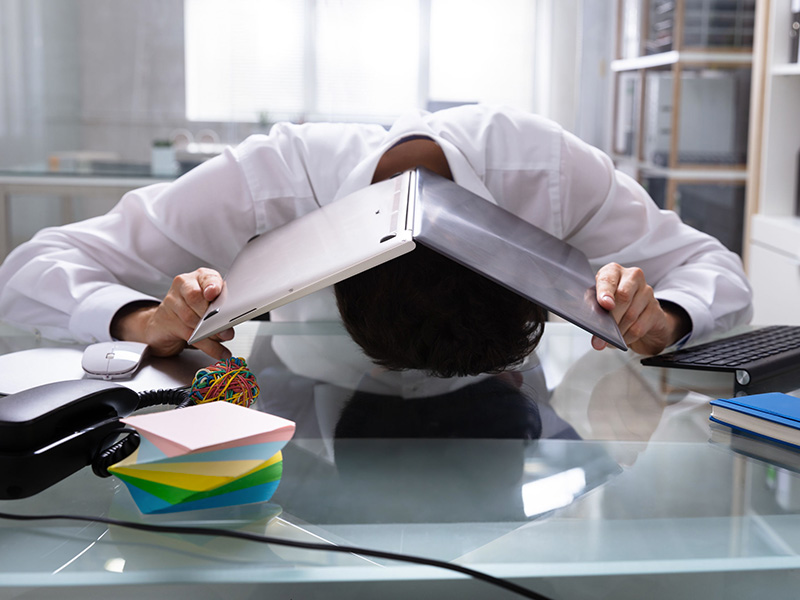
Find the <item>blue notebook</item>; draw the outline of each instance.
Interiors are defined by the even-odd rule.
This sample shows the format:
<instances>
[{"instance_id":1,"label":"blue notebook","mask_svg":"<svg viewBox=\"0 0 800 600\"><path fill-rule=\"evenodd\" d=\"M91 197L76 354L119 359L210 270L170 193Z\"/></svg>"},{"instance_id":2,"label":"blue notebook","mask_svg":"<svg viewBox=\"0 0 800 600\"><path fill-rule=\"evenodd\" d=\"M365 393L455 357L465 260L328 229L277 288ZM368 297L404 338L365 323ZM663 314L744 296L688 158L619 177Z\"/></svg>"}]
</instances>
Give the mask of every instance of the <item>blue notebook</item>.
<instances>
[{"instance_id":1,"label":"blue notebook","mask_svg":"<svg viewBox=\"0 0 800 600\"><path fill-rule=\"evenodd\" d=\"M711 400L711 420L736 430L800 448L800 398L781 393L766 393L727 399Z\"/></svg>"}]
</instances>

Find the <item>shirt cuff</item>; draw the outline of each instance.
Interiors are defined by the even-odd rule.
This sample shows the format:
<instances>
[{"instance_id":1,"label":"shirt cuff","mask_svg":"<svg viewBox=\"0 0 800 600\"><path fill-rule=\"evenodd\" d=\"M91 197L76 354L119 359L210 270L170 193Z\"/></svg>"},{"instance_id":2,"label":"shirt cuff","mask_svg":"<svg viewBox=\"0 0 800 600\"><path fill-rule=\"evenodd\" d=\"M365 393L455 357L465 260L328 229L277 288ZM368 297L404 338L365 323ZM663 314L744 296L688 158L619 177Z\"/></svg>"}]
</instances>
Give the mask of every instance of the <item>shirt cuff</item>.
<instances>
[{"instance_id":1,"label":"shirt cuff","mask_svg":"<svg viewBox=\"0 0 800 600\"><path fill-rule=\"evenodd\" d=\"M132 302L145 301L161 302L153 297L136 291L121 285L111 284L100 288L85 298L78 306L71 316L69 326L71 332L78 340L89 343L96 343L102 341L111 341L110 327L112 319L119 309Z\"/></svg>"},{"instance_id":2,"label":"shirt cuff","mask_svg":"<svg viewBox=\"0 0 800 600\"><path fill-rule=\"evenodd\" d=\"M688 315L691 321L691 329L689 333L676 342L673 346L681 347L693 340L704 337L713 331L713 318L707 306L695 297L689 294L675 290L665 290L656 292L656 298L659 302L664 301L673 303L684 309Z\"/></svg>"}]
</instances>

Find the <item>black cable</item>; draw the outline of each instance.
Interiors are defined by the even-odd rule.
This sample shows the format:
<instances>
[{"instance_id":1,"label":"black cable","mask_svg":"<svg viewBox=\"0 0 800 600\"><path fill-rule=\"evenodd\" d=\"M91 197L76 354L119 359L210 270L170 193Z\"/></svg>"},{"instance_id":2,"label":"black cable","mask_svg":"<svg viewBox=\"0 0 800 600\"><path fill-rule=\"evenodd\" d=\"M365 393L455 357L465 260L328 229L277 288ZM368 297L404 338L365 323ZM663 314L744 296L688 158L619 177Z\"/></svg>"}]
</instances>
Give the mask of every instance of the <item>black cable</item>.
<instances>
[{"instance_id":1,"label":"black cable","mask_svg":"<svg viewBox=\"0 0 800 600\"><path fill-rule=\"evenodd\" d=\"M135 429L122 427L110 433L99 447L103 448L97 452L92 460L91 465L92 470L97 476L105 478L112 475L107 469L132 454L140 445L139 433ZM171 405L179 409L195 404L186 388L178 388L174 389L162 389L138 392L139 401L136 410L159 405ZM104 441L122 434L127 435L106 448Z\"/></svg>"},{"instance_id":2,"label":"black cable","mask_svg":"<svg viewBox=\"0 0 800 600\"><path fill-rule=\"evenodd\" d=\"M51 515L22 515L0 512L0 518L9 520L30 521L61 519L89 522L95 522L138 530L162 533L172 533L209 536L213 535L309 550L330 551L353 554L435 567L456 572L507 590L523 597L535 600L550 600L545 596L509 581L466 567L454 563L428 558L351 546L335 545L305 542L278 538L243 531L194 526L188 527L150 524L119 520L106 517L78 515L55 514Z\"/></svg>"},{"instance_id":3,"label":"black cable","mask_svg":"<svg viewBox=\"0 0 800 600\"><path fill-rule=\"evenodd\" d=\"M112 476L108 468L126 458L138 448L141 440L138 431L132 428L122 427L113 431L106 437L99 447L104 449L97 452L91 463L91 467L94 474L100 477L106 478ZM105 443L109 438L116 437L123 434L127 434L126 436L105 448Z\"/></svg>"},{"instance_id":4,"label":"black cable","mask_svg":"<svg viewBox=\"0 0 800 600\"><path fill-rule=\"evenodd\" d=\"M162 389L139 392L139 402L137 410L147 407L158 405L173 405L177 408L183 408L194 403L186 388L176 388L174 389Z\"/></svg>"}]
</instances>

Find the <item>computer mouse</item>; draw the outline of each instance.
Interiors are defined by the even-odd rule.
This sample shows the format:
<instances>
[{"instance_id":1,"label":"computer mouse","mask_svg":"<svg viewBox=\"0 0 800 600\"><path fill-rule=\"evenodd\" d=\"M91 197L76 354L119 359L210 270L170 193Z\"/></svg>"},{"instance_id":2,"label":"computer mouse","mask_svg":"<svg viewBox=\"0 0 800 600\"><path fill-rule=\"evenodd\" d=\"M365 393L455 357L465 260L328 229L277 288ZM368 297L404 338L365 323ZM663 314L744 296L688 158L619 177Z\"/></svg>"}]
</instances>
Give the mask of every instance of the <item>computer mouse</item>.
<instances>
[{"instance_id":1,"label":"computer mouse","mask_svg":"<svg viewBox=\"0 0 800 600\"><path fill-rule=\"evenodd\" d=\"M141 365L147 350L147 345L143 343L126 341L112 341L93 344L86 348L82 357L82 366L88 378L111 380L116 379L124 379L132 377Z\"/></svg>"}]
</instances>

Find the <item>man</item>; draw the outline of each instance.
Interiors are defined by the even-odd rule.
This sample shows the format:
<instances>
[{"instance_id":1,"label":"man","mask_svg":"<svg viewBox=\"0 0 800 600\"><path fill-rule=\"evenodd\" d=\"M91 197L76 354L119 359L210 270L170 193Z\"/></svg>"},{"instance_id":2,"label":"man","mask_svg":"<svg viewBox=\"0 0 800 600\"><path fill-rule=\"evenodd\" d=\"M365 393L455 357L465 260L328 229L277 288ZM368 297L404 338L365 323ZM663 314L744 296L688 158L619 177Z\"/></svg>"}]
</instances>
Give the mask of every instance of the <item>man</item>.
<instances>
[{"instance_id":1,"label":"man","mask_svg":"<svg viewBox=\"0 0 800 600\"><path fill-rule=\"evenodd\" d=\"M421 164L583 250L597 270L597 301L613 314L629 347L638 352L653 354L691 334L694 338L732 327L749 319L751 294L739 258L713 239L681 223L673 213L659 211L641 187L614 168L609 158L549 121L527 113L481 106L467 106L432 114L416 113L399 119L388 132L378 125L336 124L275 125L269 136L255 136L174 181L129 192L109 214L77 224L44 230L9 256L1 269L0 317L12 323L34 328L47 337L88 342L112 338L147 342L156 356L180 353L208 303L218 295L223 284L221 275L247 240L399 171ZM337 313L329 290L274 310L275 319L335 318ZM229 354L222 344L234 334L229 330L196 345L215 359ZM541 313L520 311L520 320L535 323L525 334L528 352L541 332ZM468 348L454 338L447 347L469 355L484 352L479 339L470 339ZM428 360L425 347L418 365L391 364L393 368L421 368L439 373L437 360ZM520 358L495 356L493 371ZM486 367L470 365L443 372L462 374ZM403 329L397 335L414 341L419 331ZM380 346L370 355L380 361L389 344ZM442 320L428 334L438 344ZM592 345L601 350L606 344L594 338ZM409 298L420 289L411 286Z\"/></svg>"}]
</instances>

